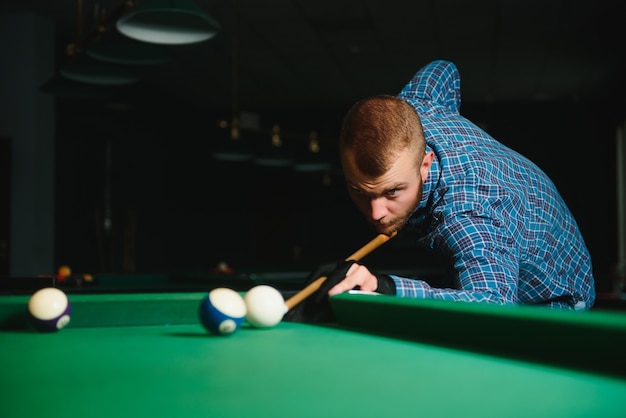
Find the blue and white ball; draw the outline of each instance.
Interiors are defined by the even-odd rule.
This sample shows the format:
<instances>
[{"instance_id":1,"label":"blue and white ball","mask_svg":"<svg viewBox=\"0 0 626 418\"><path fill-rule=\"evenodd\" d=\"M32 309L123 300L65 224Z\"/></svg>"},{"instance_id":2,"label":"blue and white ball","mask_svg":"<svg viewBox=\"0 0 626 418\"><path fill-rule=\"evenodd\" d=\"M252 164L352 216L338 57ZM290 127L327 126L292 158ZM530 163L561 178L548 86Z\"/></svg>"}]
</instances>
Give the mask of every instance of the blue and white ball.
<instances>
[{"instance_id":1,"label":"blue and white ball","mask_svg":"<svg viewBox=\"0 0 626 418\"><path fill-rule=\"evenodd\" d=\"M35 328L44 332L51 332L59 330L65 327L70 321L71 305L66 295L62 290L55 288L43 288L34 293L30 298L28 304L28 310L31 321Z\"/></svg>"},{"instance_id":2,"label":"blue and white ball","mask_svg":"<svg viewBox=\"0 0 626 418\"><path fill-rule=\"evenodd\" d=\"M216 288L211 291L203 299L199 307L199 315L200 321L206 330L217 335L229 335L233 333L242 325L247 313L246 305L242 296L238 293L231 289L225 288Z\"/></svg>"}]
</instances>

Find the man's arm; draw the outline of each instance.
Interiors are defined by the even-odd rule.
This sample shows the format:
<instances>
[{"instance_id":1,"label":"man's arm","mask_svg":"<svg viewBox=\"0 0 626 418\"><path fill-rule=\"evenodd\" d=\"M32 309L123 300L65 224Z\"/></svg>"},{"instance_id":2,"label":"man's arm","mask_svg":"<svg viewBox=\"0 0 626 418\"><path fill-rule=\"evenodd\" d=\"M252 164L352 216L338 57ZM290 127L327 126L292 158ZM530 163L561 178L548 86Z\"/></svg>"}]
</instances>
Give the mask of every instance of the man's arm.
<instances>
[{"instance_id":1,"label":"man's arm","mask_svg":"<svg viewBox=\"0 0 626 418\"><path fill-rule=\"evenodd\" d=\"M470 212L459 214L439 225L432 238L434 245L445 246L452 256L457 277L457 287L445 289L433 288L424 281L392 275L396 288L396 295L403 297L426 298L462 301L483 301L497 303L517 303L519 266L516 244L504 226L502 221Z\"/></svg>"}]
</instances>

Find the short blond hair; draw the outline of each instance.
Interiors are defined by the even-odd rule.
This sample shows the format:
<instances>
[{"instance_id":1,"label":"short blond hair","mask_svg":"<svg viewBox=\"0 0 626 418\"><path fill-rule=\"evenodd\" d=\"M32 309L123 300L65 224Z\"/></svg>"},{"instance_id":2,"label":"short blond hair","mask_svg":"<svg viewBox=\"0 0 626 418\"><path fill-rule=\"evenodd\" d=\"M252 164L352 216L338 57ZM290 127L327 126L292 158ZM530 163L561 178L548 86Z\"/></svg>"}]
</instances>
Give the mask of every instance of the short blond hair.
<instances>
[{"instance_id":1,"label":"short blond hair","mask_svg":"<svg viewBox=\"0 0 626 418\"><path fill-rule=\"evenodd\" d=\"M355 104L348 112L343 121L340 133L339 148L342 159L347 152L351 153L358 168L365 175L376 177L385 173L398 155L408 147L415 148L417 166L421 163L425 149L425 141L421 121L415 109L406 101L391 95L380 95L365 99Z\"/></svg>"}]
</instances>

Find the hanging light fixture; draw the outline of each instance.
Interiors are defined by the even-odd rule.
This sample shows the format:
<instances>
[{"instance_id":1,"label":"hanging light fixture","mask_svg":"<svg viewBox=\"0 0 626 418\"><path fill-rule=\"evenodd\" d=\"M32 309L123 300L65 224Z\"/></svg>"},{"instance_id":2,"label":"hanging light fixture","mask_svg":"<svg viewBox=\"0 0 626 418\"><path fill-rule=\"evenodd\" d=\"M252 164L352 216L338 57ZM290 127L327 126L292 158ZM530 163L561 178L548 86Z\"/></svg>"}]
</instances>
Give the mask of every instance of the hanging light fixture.
<instances>
[{"instance_id":1,"label":"hanging light fixture","mask_svg":"<svg viewBox=\"0 0 626 418\"><path fill-rule=\"evenodd\" d=\"M172 60L172 54L164 46L137 41L122 35L116 31L110 30L113 22L126 11L129 6L127 1L124 6L117 9L110 15L105 7L99 7L95 10L97 23L94 33L93 40L86 47L85 54L95 60L102 61L113 64L132 65L155 65L167 63Z\"/></svg>"},{"instance_id":2,"label":"hanging light fixture","mask_svg":"<svg viewBox=\"0 0 626 418\"><path fill-rule=\"evenodd\" d=\"M265 147L255 158L255 163L258 165L268 167L283 167L293 165L293 161L287 149L285 148L280 135L280 126L276 123L272 129L270 144L265 146Z\"/></svg>"},{"instance_id":3,"label":"hanging light fixture","mask_svg":"<svg viewBox=\"0 0 626 418\"><path fill-rule=\"evenodd\" d=\"M78 56L73 58L58 70L60 75L67 79L83 83L102 85L126 85L135 83L139 81L139 77L130 69L109 64L95 61L86 56Z\"/></svg>"},{"instance_id":4,"label":"hanging light fixture","mask_svg":"<svg viewBox=\"0 0 626 418\"><path fill-rule=\"evenodd\" d=\"M231 21L232 19L231 42L231 85L232 91L230 135L228 139L224 140L218 145L213 153L213 158L219 160L237 162L248 161L253 157L253 152L247 143L240 138L240 122L238 112L238 43L237 22L236 7L235 0L232 0ZM224 128L228 127L227 122L222 122L220 127Z\"/></svg>"},{"instance_id":5,"label":"hanging light fixture","mask_svg":"<svg viewBox=\"0 0 626 418\"><path fill-rule=\"evenodd\" d=\"M218 22L207 14L192 0L143 0L135 8L117 20L116 25L118 31L128 37L137 40L150 43L174 45L189 44L205 41L213 37L218 33L220 26Z\"/></svg>"},{"instance_id":6,"label":"hanging light fixture","mask_svg":"<svg viewBox=\"0 0 626 418\"><path fill-rule=\"evenodd\" d=\"M59 97L63 97L77 99L106 99L114 96L116 92L116 87L104 85L86 84L73 81L59 75L55 75L39 87L41 92Z\"/></svg>"},{"instance_id":7,"label":"hanging light fixture","mask_svg":"<svg viewBox=\"0 0 626 418\"><path fill-rule=\"evenodd\" d=\"M124 41L114 40L101 42L89 46L86 51L86 55L93 59L115 64L136 65L155 65L167 63L172 60L172 55L166 50L156 45L143 43L129 39Z\"/></svg>"},{"instance_id":8,"label":"hanging light fixture","mask_svg":"<svg viewBox=\"0 0 626 418\"><path fill-rule=\"evenodd\" d=\"M83 83L107 86L115 86L132 84L139 81L139 77L129 68L107 63L103 63L92 59L84 54L85 48L89 37L85 33L83 10L84 0L77 0L77 18L78 30L76 41L66 46L65 52L68 59L59 69L60 76L69 80Z\"/></svg>"},{"instance_id":9,"label":"hanging light fixture","mask_svg":"<svg viewBox=\"0 0 626 418\"><path fill-rule=\"evenodd\" d=\"M213 158L223 161L236 162L241 162L248 161L252 158L253 154L249 146L240 139L239 121L238 117L233 116L230 127L230 138L226 139L223 143L219 145L213 153ZM222 126L223 129L226 126Z\"/></svg>"},{"instance_id":10,"label":"hanging light fixture","mask_svg":"<svg viewBox=\"0 0 626 418\"><path fill-rule=\"evenodd\" d=\"M327 171L331 169L332 165L322 152L317 135L317 131L312 131L309 136L306 150L298 155L298 157L293 167L295 171L302 172L314 172Z\"/></svg>"}]
</instances>

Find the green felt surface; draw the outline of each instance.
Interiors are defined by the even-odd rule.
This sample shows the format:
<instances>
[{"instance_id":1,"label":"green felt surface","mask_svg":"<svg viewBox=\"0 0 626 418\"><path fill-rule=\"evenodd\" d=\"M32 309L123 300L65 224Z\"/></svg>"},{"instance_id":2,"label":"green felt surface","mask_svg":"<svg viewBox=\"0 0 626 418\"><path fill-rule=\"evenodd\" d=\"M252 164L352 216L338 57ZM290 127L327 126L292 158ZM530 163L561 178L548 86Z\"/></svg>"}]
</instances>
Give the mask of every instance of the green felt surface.
<instances>
[{"instance_id":1,"label":"green felt surface","mask_svg":"<svg viewBox=\"0 0 626 418\"><path fill-rule=\"evenodd\" d=\"M371 332L440 345L451 346L484 353L539 362L618 376L626 378L626 312L557 310L535 306L522 306L424 300L377 295L344 294L331 298L331 304L338 321L344 326L367 332Z\"/></svg>"},{"instance_id":2,"label":"green felt surface","mask_svg":"<svg viewBox=\"0 0 626 418\"><path fill-rule=\"evenodd\" d=\"M204 292L185 293L79 294L69 296L73 307L71 325L55 334L35 333L25 322L26 296L0 296L0 417L287 417L388 417L407 416L446 417L626 417L626 377L606 367L624 361L610 356L623 356L624 315L595 312L574 313L489 305L410 300L379 296L341 295L331 299L340 323L324 326L283 322L271 329L258 330L246 326L227 338L209 335L197 321L197 309ZM565 350L582 359L604 359L603 368L585 367L564 363L552 354Z\"/></svg>"},{"instance_id":3,"label":"green felt surface","mask_svg":"<svg viewBox=\"0 0 626 418\"><path fill-rule=\"evenodd\" d=\"M270 330L243 329L228 337L211 337L198 325L81 328L66 329L54 334L6 331L0 334L0 382L3 388L0 416L7 418L19 417L302 417L464 416L497 417L623 417L626 381L411 342L336 329L300 324L282 323Z\"/></svg>"},{"instance_id":4,"label":"green felt surface","mask_svg":"<svg viewBox=\"0 0 626 418\"><path fill-rule=\"evenodd\" d=\"M73 294L67 295L71 305L71 319L68 328L85 327L155 325L191 324L198 323L198 307L202 298L206 296L208 292L178 292L176 293L143 293L83 294ZM13 295L0 297L0 329L24 329L29 327L27 312L28 295Z\"/></svg>"}]
</instances>

